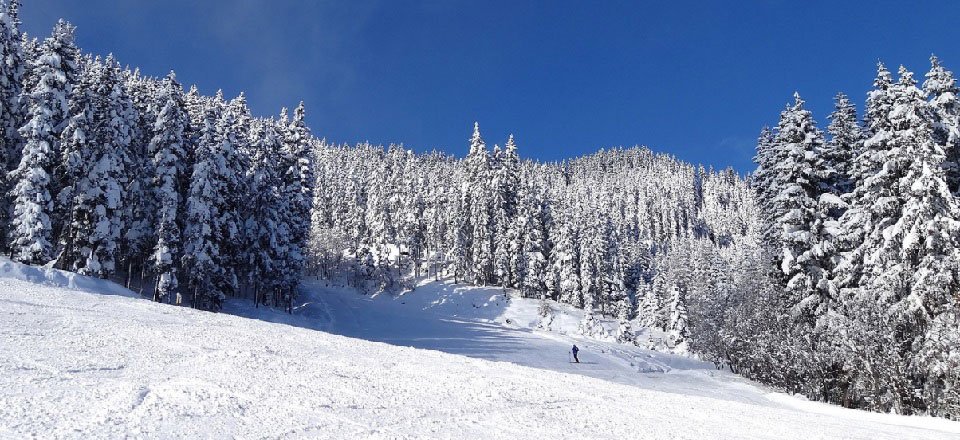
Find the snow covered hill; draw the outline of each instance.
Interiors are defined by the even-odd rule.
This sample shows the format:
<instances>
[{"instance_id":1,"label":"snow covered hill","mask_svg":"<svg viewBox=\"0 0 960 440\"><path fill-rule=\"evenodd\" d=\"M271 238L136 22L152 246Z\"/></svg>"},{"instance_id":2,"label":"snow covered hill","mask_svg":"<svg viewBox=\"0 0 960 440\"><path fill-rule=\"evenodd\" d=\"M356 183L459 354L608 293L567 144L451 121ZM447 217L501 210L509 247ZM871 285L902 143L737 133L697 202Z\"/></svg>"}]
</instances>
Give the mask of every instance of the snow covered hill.
<instances>
[{"instance_id":1,"label":"snow covered hill","mask_svg":"<svg viewBox=\"0 0 960 440\"><path fill-rule=\"evenodd\" d=\"M646 357L653 353L614 347L607 343L584 341L583 365L570 365L565 358L571 336L533 331L522 321L524 301L473 307L475 300L491 292L480 289L433 291L422 289L397 299L362 297L308 285L307 301L293 317L230 303L233 312L255 314L260 320L161 305L129 296L89 293L104 282L74 276L72 284L88 291L72 290L65 278L33 276L43 272L3 261L0 284L0 438L233 437L251 438L302 437L335 438L770 438L957 438L960 424L940 419L873 414L816 404L773 393L699 363L672 356ZM314 327L390 343L372 342L302 327ZM478 312L463 312L465 303ZM123 293L114 285L110 293Z\"/></svg>"}]
</instances>

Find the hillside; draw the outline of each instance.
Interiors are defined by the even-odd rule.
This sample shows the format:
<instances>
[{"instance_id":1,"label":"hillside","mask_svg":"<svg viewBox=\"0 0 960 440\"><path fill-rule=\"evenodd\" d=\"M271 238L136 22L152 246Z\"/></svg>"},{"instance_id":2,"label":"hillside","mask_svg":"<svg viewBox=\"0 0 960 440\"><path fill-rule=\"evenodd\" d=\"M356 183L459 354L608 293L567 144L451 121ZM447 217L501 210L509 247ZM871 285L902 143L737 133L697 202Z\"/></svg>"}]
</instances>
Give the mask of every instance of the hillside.
<instances>
[{"instance_id":1,"label":"hillside","mask_svg":"<svg viewBox=\"0 0 960 440\"><path fill-rule=\"evenodd\" d=\"M268 309L253 310L241 302L227 304L227 309L265 319L206 313L142 300L108 283L55 271L32 268L4 261L0 275L0 353L0 437L87 438L131 436L154 438L189 437L450 438L891 438L954 438L960 434L960 424L940 419L876 414L833 407L778 394L684 358L665 355L648 363L668 371L629 371L624 355L644 357L654 353L626 348L611 354L608 343L582 340L584 365L570 365L563 356L571 339L562 334L533 331L515 320L528 315L529 304L519 299L504 305L474 303L492 292L420 289L401 298L370 298L308 285L302 303L292 318ZM392 343L386 344L332 334L316 328ZM89 292L109 288L111 295Z\"/></svg>"}]
</instances>

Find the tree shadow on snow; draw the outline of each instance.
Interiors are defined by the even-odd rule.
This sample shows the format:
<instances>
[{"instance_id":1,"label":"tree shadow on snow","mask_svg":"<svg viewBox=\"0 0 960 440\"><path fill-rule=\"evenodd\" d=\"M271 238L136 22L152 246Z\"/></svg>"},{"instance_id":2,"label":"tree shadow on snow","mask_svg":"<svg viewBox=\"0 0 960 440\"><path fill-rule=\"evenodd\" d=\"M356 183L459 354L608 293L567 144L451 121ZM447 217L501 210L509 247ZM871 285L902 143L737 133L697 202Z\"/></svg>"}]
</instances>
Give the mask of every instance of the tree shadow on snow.
<instances>
[{"instance_id":1,"label":"tree shadow on snow","mask_svg":"<svg viewBox=\"0 0 960 440\"><path fill-rule=\"evenodd\" d=\"M273 309L261 307L257 309L248 300L228 300L224 307L224 312L244 317L316 330L338 335L399 346L439 351L447 353L491 360L509 360L509 354L523 350L525 346L520 338L510 335L516 330L491 322L504 313L507 303L500 289L468 287L444 283L431 283L416 290L397 296L387 294L363 295L316 283L307 282L292 315Z\"/></svg>"}]
</instances>

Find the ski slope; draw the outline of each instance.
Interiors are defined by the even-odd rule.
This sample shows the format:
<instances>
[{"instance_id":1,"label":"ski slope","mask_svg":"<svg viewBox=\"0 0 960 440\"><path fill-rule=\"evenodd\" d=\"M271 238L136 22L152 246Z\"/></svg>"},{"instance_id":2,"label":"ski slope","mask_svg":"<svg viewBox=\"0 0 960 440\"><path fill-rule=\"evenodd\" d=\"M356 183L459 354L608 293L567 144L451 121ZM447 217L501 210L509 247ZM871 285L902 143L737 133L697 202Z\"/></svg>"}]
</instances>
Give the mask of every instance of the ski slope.
<instances>
[{"instance_id":1,"label":"ski slope","mask_svg":"<svg viewBox=\"0 0 960 440\"><path fill-rule=\"evenodd\" d=\"M252 314L261 319L207 313L149 302L106 282L0 262L0 438L364 438L816 438L931 439L960 437L960 424L940 419L873 414L805 402L764 390L681 357L658 355L630 367L629 358L650 353L625 349L606 351L609 343L584 341L583 365L570 365L565 356L571 335L531 331L525 323L503 324L510 316L525 317L524 302L472 304L488 292L450 288L448 297L427 287L396 299L384 296L372 299L311 285L294 317L236 302L229 304L234 313ZM376 342L334 334L330 331L386 341ZM461 312L467 301L474 313Z\"/></svg>"}]
</instances>

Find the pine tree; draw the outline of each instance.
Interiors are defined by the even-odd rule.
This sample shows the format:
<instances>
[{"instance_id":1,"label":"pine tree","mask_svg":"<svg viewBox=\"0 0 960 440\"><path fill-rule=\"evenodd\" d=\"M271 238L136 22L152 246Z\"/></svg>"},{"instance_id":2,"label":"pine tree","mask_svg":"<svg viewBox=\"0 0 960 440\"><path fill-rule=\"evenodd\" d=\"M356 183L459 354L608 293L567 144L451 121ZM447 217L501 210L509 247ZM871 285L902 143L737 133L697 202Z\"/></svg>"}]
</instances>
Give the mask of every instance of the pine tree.
<instances>
[{"instance_id":1,"label":"pine tree","mask_svg":"<svg viewBox=\"0 0 960 440\"><path fill-rule=\"evenodd\" d=\"M138 71L126 69L123 73L122 80L124 89L129 97L130 106L124 116L131 128L131 140L128 148L126 168L127 180L125 189L126 199L123 217L124 230L122 234L120 259L125 260L127 269L126 286L131 287L135 273L140 271L140 283L143 288L144 269L156 242L156 214L158 209L151 185L154 173L149 145L154 131L149 127L157 118L157 101L161 92L157 89L156 80L142 77Z\"/></svg>"},{"instance_id":2,"label":"pine tree","mask_svg":"<svg viewBox=\"0 0 960 440\"><path fill-rule=\"evenodd\" d=\"M304 119L305 113L302 101L295 110L293 118L281 128L283 135L283 147L280 158L280 164L283 170L281 176L283 196L287 200L286 221L290 228L286 263L283 267L286 301L291 301L302 271L305 260L304 253L307 247L309 232L310 213L312 201L312 186L315 182L312 165L310 159L309 132ZM281 117L281 124L287 122Z\"/></svg>"},{"instance_id":3,"label":"pine tree","mask_svg":"<svg viewBox=\"0 0 960 440\"><path fill-rule=\"evenodd\" d=\"M475 284L486 285L494 279L494 219L491 211L492 199L490 188L491 172L491 160L479 130L479 125L475 123L474 131L470 141L470 151L464 162L465 172L465 180L461 188L461 207L466 215L459 225L462 244L466 253L466 274Z\"/></svg>"},{"instance_id":4,"label":"pine tree","mask_svg":"<svg viewBox=\"0 0 960 440\"><path fill-rule=\"evenodd\" d=\"M221 140L217 137L218 108L211 106L205 112L204 123L196 150L195 163L192 172L186 207L186 214L184 234L184 249L182 264L192 290L192 306L201 308L214 309L224 297L221 280L223 273L219 243L221 228L221 200L224 195L223 190L224 160L221 149Z\"/></svg>"},{"instance_id":5,"label":"pine tree","mask_svg":"<svg viewBox=\"0 0 960 440\"><path fill-rule=\"evenodd\" d=\"M567 224L562 223L556 235L556 241L551 253L550 258L552 275L555 279L553 285L559 301L579 307L584 307L584 298L582 293L581 272L581 256L579 246L577 246L578 238L577 231Z\"/></svg>"},{"instance_id":6,"label":"pine tree","mask_svg":"<svg viewBox=\"0 0 960 440\"><path fill-rule=\"evenodd\" d=\"M93 117L93 137L92 150L85 165L86 176L77 189L92 209L83 215L88 216L86 233L81 239L81 261L74 267L82 274L106 278L116 270L116 259L123 226L122 221L126 196L125 188L129 178L126 167L129 162L128 151L132 135L129 116L133 106L120 81L120 68L115 59L111 56L92 70L95 86L92 103Z\"/></svg>"},{"instance_id":7,"label":"pine tree","mask_svg":"<svg viewBox=\"0 0 960 440\"><path fill-rule=\"evenodd\" d=\"M760 210L759 214L764 220L762 224L762 235L766 244L771 248L776 249L780 247L780 235L775 226L776 211L773 202L779 188L779 182L776 178L776 157L775 136L774 132L765 126L758 137L756 152L754 160L758 167L750 178L756 191Z\"/></svg>"},{"instance_id":8,"label":"pine tree","mask_svg":"<svg viewBox=\"0 0 960 440\"><path fill-rule=\"evenodd\" d=\"M781 230L780 240L782 247L781 271L787 281L786 287L795 308L793 314L802 314L804 322L813 323L816 313L813 309L830 297L828 283L832 254L824 251L824 222L830 220L819 203L822 194L828 193L833 172L828 163L819 158L823 144L823 135L816 127L810 112L803 108L804 101L795 93L795 103L789 110L783 113L775 140L778 150L777 181L781 182L781 192L775 196L773 204L778 215L776 221Z\"/></svg>"},{"instance_id":9,"label":"pine tree","mask_svg":"<svg viewBox=\"0 0 960 440\"><path fill-rule=\"evenodd\" d=\"M219 264L221 272L218 282L218 291L235 296L239 293L239 270L244 258L241 234L245 207L243 196L247 191L244 175L249 168L248 159L245 153L248 147L248 138L250 127L250 117L243 94L223 106L215 125L218 159L223 160L219 176L221 187L217 210L221 216L216 223L220 229L216 234L220 258Z\"/></svg>"},{"instance_id":10,"label":"pine tree","mask_svg":"<svg viewBox=\"0 0 960 440\"><path fill-rule=\"evenodd\" d=\"M0 64L0 107L0 129L3 135L3 144L6 148L7 166L13 166L19 163L20 153L23 143L19 133L19 128L24 124L30 98L23 92L24 72L27 63L22 48L19 14L19 3L15 2L5 7L0 6L0 43L5 62Z\"/></svg>"},{"instance_id":11,"label":"pine tree","mask_svg":"<svg viewBox=\"0 0 960 440\"><path fill-rule=\"evenodd\" d=\"M20 129L20 135L26 142L19 165L9 176L15 183L12 194L14 198L14 215L12 225L12 243L16 260L34 264L43 264L52 259L51 233L52 229L50 218L53 210L51 178L59 149L60 133L68 117L68 98L73 87L67 81L74 77L76 52L73 46L73 28L62 21L55 27L53 35L44 42L40 57L34 61L34 69L40 80L29 94L28 122Z\"/></svg>"},{"instance_id":12,"label":"pine tree","mask_svg":"<svg viewBox=\"0 0 960 440\"><path fill-rule=\"evenodd\" d=\"M820 155L821 167L835 170L835 175L826 182L828 192L835 194L843 194L852 190L851 172L849 168L853 158L860 151L863 138L862 130L857 121L856 108L843 93L838 93L835 99L835 111L829 116L830 122L828 129L831 138L825 143Z\"/></svg>"},{"instance_id":13,"label":"pine tree","mask_svg":"<svg viewBox=\"0 0 960 440\"><path fill-rule=\"evenodd\" d=\"M54 202L54 208L51 217L52 237L60 237L68 219L64 218L70 212L64 206L61 194L65 196L70 192L65 190L76 181L76 174L71 174L64 159L67 155L63 134L73 115L74 106L72 105L76 88L81 76L81 70L79 49L75 46L74 39L75 27L64 21L60 20L55 27L50 38L37 47L38 54L27 59L40 59L39 51L46 46L52 46L60 58L65 89L66 105L68 109L66 118L56 128L58 138L56 143L58 147L54 153L56 158L51 175L51 188L50 192ZM34 67L29 70L36 76L40 71L38 63L33 63ZM29 82L35 89L40 80L38 78Z\"/></svg>"},{"instance_id":14,"label":"pine tree","mask_svg":"<svg viewBox=\"0 0 960 440\"><path fill-rule=\"evenodd\" d=\"M930 59L931 67L923 84L923 91L929 98L937 120L933 127L934 134L936 141L945 152L944 166L948 186L955 195L960 191L960 106L957 101L958 88L952 73L944 68L937 57L932 55Z\"/></svg>"},{"instance_id":15,"label":"pine tree","mask_svg":"<svg viewBox=\"0 0 960 440\"><path fill-rule=\"evenodd\" d=\"M890 133L890 125L889 114L893 107L893 98L891 92L892 76L883 64L879 63L873 90L868 93L866 110L864 133L865 138L862 145L860 154L856 155L850 168L853 191L847 195L848 208L840 219L842 229L837 241L839 248L845 253L834 270L834 283L841 288L859 286L863 272L864 256L868 249L864 244L865 234L877 226L883 215L878 209L878 201L890 196L894 185L889 175L880 172L884 165L888 148L886 140Z\"/></svg>"},{"instance_id":16,"label":"pine tree","mask_svg":"<svg viewBox=\"0 0 960 440\"><path fill-rule=\"evenodd\" d=\"M0 247L6 247L9 241L8 232L12 230L13 200L12 192L14 183L8 174L20 166L23 143L18 130L24 125L26 105L23 101L24 97L22 90L25 63L22 49L17 6L12 8L0 6L0 54L3 54L4 62L0 63Z\"/></svg>"},{"instance_id":17,"label":"pine tree","mask_svg":"<svg viewBox=\"0 0 960 440\"><path fill-rule=\"evenodd\" d=\"M81 261L84 257L81 252L93 227L92 222L92 202L89 192L88 165L94 152L95 132L93 102L96 80L95 76L99 68L92 60L86 60L82 64L80 75L69 102L70 116L66 126L62 132L60 141L61 149L58 161L59 175L63 179L60 191L56 197L57 210L64 219L59 236L60 254L58 258L58 264L61 269L77 270L82 266Z\"/></svg>"},{"instance_id":18,"label":"pine tree","mask_svg":"<svg viewBox=\"0 0 960 440\"><path fill-rule=\"evenodd\" d=\"M663 328L662 322L660 318L660 313L663 308L663 299L659 288L662 284L662 282L653 283L641 282L638 286L636 295L638 299L637 311L638 319L642 326L649 328ZM657 276L663 279L662 275L658 274Z\"/></svg>"},{"instance_id":19,"label":"pine tree","mask_svg":"<svg viewBox=\"0 0 960 440\"><path fill-rule=\"evenodd\" d=\"M866 278L861 284L867 293L885 307L897 329L892 340L901 348L894 362L905 364L904 370L921 368L913 363L911 347L921 345L931 316L945 312L951 303L950 293L958 289L958 240L960 228L953 219L958 218L957 205L947 186L943 163L946 154L936 141L934 133L934 111L916 85L911 73L901 66L898 83L892 89L894 107L889 116L891 132L876 141L884 144L885 157L884 174L893 184L890 195L894 203L882 205L881 218L867 235L864 258ZM914 382L914 378L894 377L894 399L890 405L899 412L907 412L918 406L910 385L901 381Z\"/></svg>"},{"instance_id":20,"label":"pine tree","mask_svg":"<svg viewBox=\"0 0 960 440\"><path fill-rule=\"evenodd\" d=\"M512 256L522 253L522 233L516 230L516 221L520 180L519 171L519 162L516 145L511 134L503 151L495 146L495 166L493 170L493 195L492 206L496 231L494 247L495 272L500 284L505 287L515 287L519 285L520 261Z\"/></svg>"},{"instance_id":21,"label":"pine tree","mask_svg":"<svg viewBox=\"0 0 960 440\"><path fill-rule=\"evenodd\" d=\"M669 306L670 314L669 329L671 342L675 351L682 353L687 351L689 343L688 316L686 302L686 287L682 284L674 284L670 290L670 302Z\"/></svg>"},{"instance_id":22,"label":"pine tree","mask_svg":"<svg viewBox=\"0 0 960 440\"><path fill-rule=\"evenodd\" d=\"M160 107L157 119L152 128L153 135L148 148L153 162L154 175L152 184L158 209L157 218L157 241L151 259L153 269L158 275L157 286L154 297L155 301L170 300L171 295L178 293L177 265L181 257L181 235L180 224L182 223L181 196L185 191L180 186L183 179L182 175L187 172L185 165L185 147L189 118L184 101L182 88L176 79L176 75L172 72L165 78L158 102Z\"/></svg>"},{"instance_id":23,"label":"pine tree","mask_svg":"<svg viewBox=\"0 0 960 440\"><path fill-rule=\"evenodd\" d=\"M251 138L251 167L248 173L249 189L250 193L248 216L245 222L245 242L249 248L248 281L254 290L255 301L259 304L266 298L266 293L279 285L278 268L284 255L277 234L282 221L279 217L282 208L280 191L281 185L277 164L282 143L273 121L262 121L255 124Z\"/></svg>"},{"instance_id":24,"label":"pine tree","mask_svg":"<svg viewBox=\"0 0 960 440\"><path fill-rule=\"evenodd\" d=\"M517 281L521 283L524 296L530 298L544 295L547 291L548 265L548 238L546 234L547 209L544 202L538 198L536 189L528 183L521 193L521 213L514 230L518 235L522 235L521 239L517 240L521 245L514 255L512 263L520 277Z\"/></svg>"}]
</instances>

